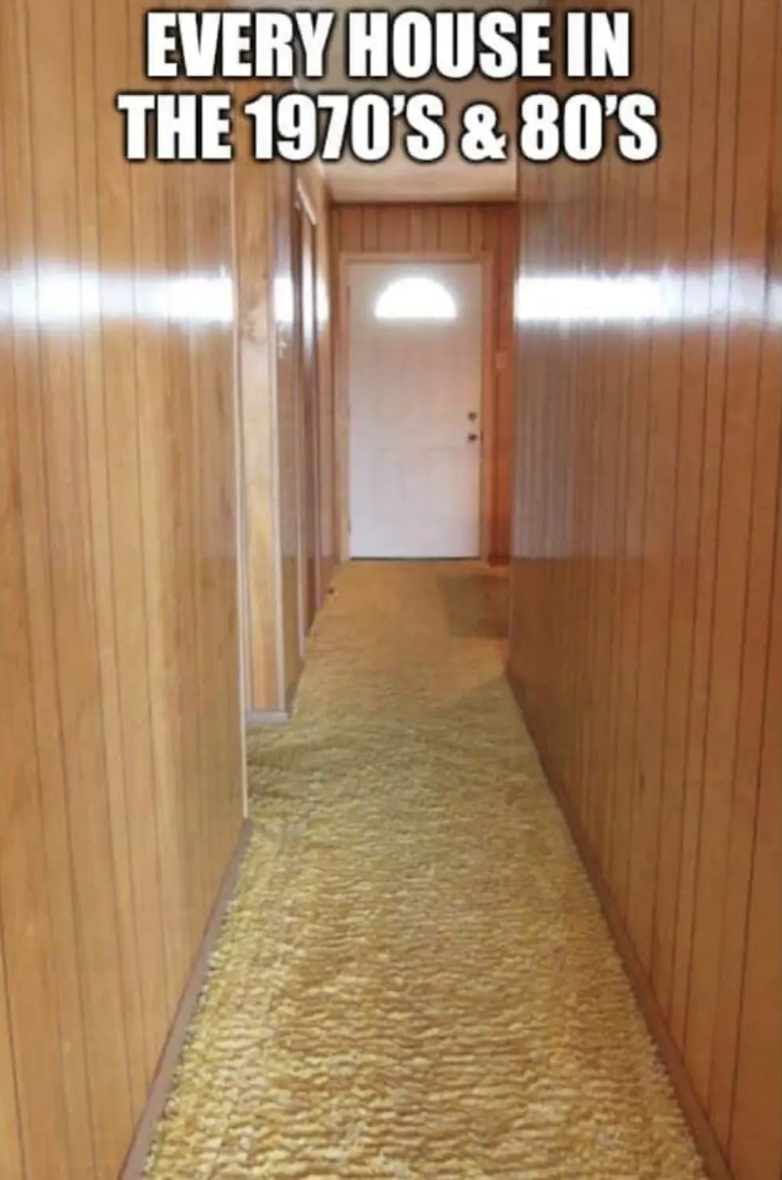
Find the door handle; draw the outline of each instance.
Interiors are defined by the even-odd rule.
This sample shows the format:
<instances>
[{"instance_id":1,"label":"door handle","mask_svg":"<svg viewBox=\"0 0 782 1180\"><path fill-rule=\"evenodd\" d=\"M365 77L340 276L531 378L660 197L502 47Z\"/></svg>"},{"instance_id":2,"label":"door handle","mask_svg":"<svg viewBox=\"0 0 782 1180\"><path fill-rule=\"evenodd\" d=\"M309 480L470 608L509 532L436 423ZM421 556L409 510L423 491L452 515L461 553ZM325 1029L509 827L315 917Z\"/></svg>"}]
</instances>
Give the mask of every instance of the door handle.
<instances>
[{"instance_id":1,"label":"door handle","mask_svg":"<svg viewBox=\"0 0 782 1180\"><path fill-rule=\"evenodd\" d=\"M479 437L479 435L475 433L470 433L468 436L468 440L469 442L473 442L478 441Z\"/></svg>"}]
</instances>

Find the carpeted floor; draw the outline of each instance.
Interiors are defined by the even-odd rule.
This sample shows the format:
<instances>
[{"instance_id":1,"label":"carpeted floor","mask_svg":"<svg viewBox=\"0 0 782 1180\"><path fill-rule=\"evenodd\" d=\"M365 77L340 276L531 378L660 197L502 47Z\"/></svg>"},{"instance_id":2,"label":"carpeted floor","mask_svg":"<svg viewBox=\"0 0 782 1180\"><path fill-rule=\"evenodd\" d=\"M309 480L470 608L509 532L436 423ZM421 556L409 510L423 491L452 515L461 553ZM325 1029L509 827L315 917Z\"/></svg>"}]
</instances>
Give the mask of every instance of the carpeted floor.
<instances>
[{"instance_id":1,"label":"carpeted floor","mask_svg":"<svg viewBox=\"0 0 782 1180\"><path fill-rule=\"evenodd\" d=\"M283 729L253 734L250 747L254 834L148 1172L154 1180L684 1180L701 1177L701 1169L559 812L545 784L502 672L507 589L504 577L473 564L372 564L347 566L315 630L294 721Z\"/></svg>"}]
</instances>

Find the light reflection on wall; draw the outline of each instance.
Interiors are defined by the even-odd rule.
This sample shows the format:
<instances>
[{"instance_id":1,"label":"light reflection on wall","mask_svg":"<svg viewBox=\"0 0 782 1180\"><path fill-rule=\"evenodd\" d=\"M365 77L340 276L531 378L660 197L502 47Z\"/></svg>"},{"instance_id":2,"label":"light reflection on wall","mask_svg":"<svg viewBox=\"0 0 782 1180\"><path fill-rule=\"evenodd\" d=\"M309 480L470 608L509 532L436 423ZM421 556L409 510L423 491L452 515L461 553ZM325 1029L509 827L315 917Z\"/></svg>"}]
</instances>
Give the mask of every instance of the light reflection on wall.
<instances>
[{"instance_id":1,"label":"light reflection on wall","mask_svg":"<svg viewBox=\"0 0 782 1180\"><path fill-rule=\"evenodd\" d=\"M235 314L233 281L225 267L216 273L164 276L144 276L90 273L63 267L48 267L37 271L29 270L0 274L0 324L5 320L21 325L56 328L104 322L128 320L210 325L231 325Z\"/></svg>"},{"instance_id":2,"label":"light reflection on wall","mask_svg":"<svg viewBox=\"0 0 782 1180\"><path fill-rule=\"evenodd\" d=\"M328 323L330 312L328 288L322 279L318 279L316 287L316 314L317 320L320 325Z\"/></svg>"},{"instance_id":3,"label":"light reflection on wall","mask_svg":"<svg viewBox=\"0 0 782 1180\"><path fill-rule=\"evenodd\" d=\"M704 323L724 320L729 312L731 320L782 322L782 284L756 268L726 265L704 273L663 271L656 274L609 274L595 277L576 274L544 275L528 274L518 278L515 293L515 317L518 324L561 324L566 322L617 324L642 321L653 323L691 322Z\"/></svg>"},{"instance_id":4,"label":"light reflection on wall","mask_svg":"<svg viewBox=\"0 0 782 1180\"><path fill-rule=\"evenodd\" d=\"M277 275L274 280L273 291L273 311L276 324L282 326L291 326L294 322L295 317L294 286L290 275Z\"/></svg>"},{"instance_id":5,"label":"light reflection on wall","mask_svg":"<svg viewBox=\"0 0 782 1180\"><path fill-rule=\"evenodd\" d=\"M523 276L517 281L515 311L517 323L550 323L597 321L631 321L660 315L662 304L662 294L653 279L643 276L586 277L573 274L564 274L556 276Z\"/></svg>"},{"instance_id":6,"label":"light reflection on wall","mask_svg":"<svg viewBox=\"0 0 782 1180\"><path fill-rule=\"evenodd\" d=\"M295 317L295 293L294 284L291 276L286 273L275 276L273 291L274 318L277 325L287 327L293 325ZM316 303L315 312L318 325L323 325L328 322L330 313L328 289L322 280L318 280L315 293Z\"/></svg>"},{"instance_id":7,"label":"light reflection on wall","mask_svg":"<svg viewBox=\"0 0 782 1180\"><path fill-rule=\"evenodd\" d=\"M137 320L197 324L232 325L235 317L234 287L230 274L224 269L217 273L160 277L91 273L64 267L49 267L40 271L28 270L0 274L0 322L56 328L103 321ZM274 282L273 304L276 322L284 327L294 323L294 288L290 275L278 275ZM320 325L328 322L330 312L328 290L321 280L316 291L316 314Z\"/></svg>"}]
</instances>

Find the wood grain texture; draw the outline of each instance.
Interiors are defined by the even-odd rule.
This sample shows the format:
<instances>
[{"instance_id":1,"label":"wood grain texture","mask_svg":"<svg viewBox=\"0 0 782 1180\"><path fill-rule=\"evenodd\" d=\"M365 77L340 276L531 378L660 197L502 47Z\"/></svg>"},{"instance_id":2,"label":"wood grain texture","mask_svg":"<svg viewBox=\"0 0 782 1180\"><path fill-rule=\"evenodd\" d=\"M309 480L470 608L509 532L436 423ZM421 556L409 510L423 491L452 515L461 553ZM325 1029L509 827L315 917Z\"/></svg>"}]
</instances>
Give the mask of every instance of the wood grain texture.
<instances>
[{"instance_id":1,"label":"wood grain texture","mask_svg":"<svg viewBox=\"0 0 782 1180\"><path fill-rule=\"evenodd\" d=\"M316 617L321 599L320 456L320 420L316 306L315 245L316 226L313 211L303 190L297 185L297 203L294 216L295 238L295 261L294 286L297 326L296 340L298 380L296 390L300 403L298 447L300 458L299 469L300 541L304 635L308 634Z\"/></svg>"},{"instance_id":2,"label":"wood grain texture","mask_svg":"<svg viewBox=\"0 0 782 1180\"><path fill-rule=\"evenodd\" d=\"M491 355L486 357L485 422L492 435L484 450L484 475L488 488L484 498L485 554L491 561L504 562L509 557L513 418L513 290L518 220L513 206L506 203L480 205L334 205L332 212L332 273L336 284L340 271L340 260L346 256L381 255L391 258L423 256L436 257L476 255L489 260L492 276L491 305ZM343 555L346 551L346 423L337 411L336 486L339 490L339 503L335 505L336 522ZM337 355L334 362L337 373L344 372L344 356ZM338 327L333 336L344 352L344 342Z\"/></svg>"},{"instance_id":3,"label":"wood grain texture","mask_svg":"<svg viewBox=\"0 0 782 1180\"><path fill-rule=\"evenodd\" d=\"M277 409L278 369L275 359L289 345L283 334L288 329L275 321L274 286L276 274L275 237L279 235L280 215L275 183L279 166L258 167L251 154L248 134L238 136L234 181L237 273L239 377L240 381L244 533L244 560L248 694L249 710L279 709L284 696L283 682L285 653L281 631L280 558L281 530L280 509L284 492L279 486L279 456L288 439L279 437L283 429ZM236 101L240 105L257 94L257 87L237 86ZM298 546L293 544L293 560L298 562ZM293 657L298 661L298 642Z\"/></svg>"},{"instance_id":4,"label":"wood grain texture","mask_svg":"<svg viewBox=\"0 0 782 1180\"><path fill-rule=\"evenodd\" d=\"M159 1121L169 1100L184 1046L192 1029L193 1022L209 976L211 959L229 906L234 894L251 834L251 821L245 818L232 856L227 867L191 971L171 1025L165 1046L158 1062L156 1071L141 1118L137 1124L134 1138L127 1155L119 1180L144 1180L148 1173L147 1164Z\"/></svg>"},{"instance_id":5,"label":"wood grain texture","mask_svg":"<svg viewBox=\"0 0 782 1180\"><path fill-rule=\"evenodd\" d=\"M520 170L520 282L510 668L542 756L559 790L655 1010L652 1024L683 1071L679 1078L708 1154L741 1180L778 1180L782 1163L782 1010L782 850L780 840L779 510L782 362L778 323L780 215L780 6L776 0L664 0L634 4L637 45L634 86L661 96L663 152L650 166L620 170L609 160L582 172L559 162L543 179L532 169ZM573 299L583 278L595 283L591 306Z\"/></svg>"},{"instance_id":6,"label":"wood grain texture","mask_svg":"<svg viewBox=\"0 0 782 1180\"><path fill-rule=\"evenodd\" d=\"M249 713L252 718L287 713L303 667L304 643L313 616L320 608L334 572L333 508L334 498L333 390L331 357L329 221L330 201L322 174L314 165L296 169L281 162L257 164L246 129L237 139L235 198L242 457L245 631ZM315 281L304 284L298 238L300 214L296 207L299 189L313 217L311 252ZM309 413L301 324L305 286L308 320L315 326L309 342L310 370L316 372L317 413ZM318 577L314 578L307 560L307 520L317 524ZM264 89L250 82L237 85L235 99L239 109ZM318 588L308 613L309 581ZM318 471L315 482L307 477L310 469Z\"/></svg>"},{"instance_id":7,"label":"wood grain texture","mask_svg":"<svg viewBox=\"0 0 782 1180\"><path fill-rule=\"evenodd\" d=\"M309 320L314 327L312 344L308 345L304 331L298 345L299 381L298 395L302 403L304 434L302 438L302 458L311 467L316 481L309 492L310 510L316 523L318 570L313 578L315 615L321 609L335 570L336 556L334 537L335 474L334 463L334 399L331 302L332 298L331 258L332 206L323 171L314 163L295 169L296 184L300 201L306 208L302 225L306 247L300 254L294 280L300 303L300 312L303 330ZM309 366L312 375L308 382L305 377ZM308 396L312 403L308 411Z\"/></svg>"},{"instance_id":8,"label":"wood grain texture","mask_svg":"<svg viewBox=\"0 0 782 1180\"><path fill-rule=\"evenodd\" d=\"M333 317L332 313L333 287L331 244L334 230L332 203L323 173L314 163L298 170L299 181L307 197L315 218L315 309L319 407L319 436L317 441L319 456L320 555L321 559L320 584L323 592L328 591L338 560L334 523L336 498L335 469L335 418L333 364Z\"/></svg>"},{"instance_id":9,"label":"wood grain texture","mask_svg":"<svg viewBox=\"0 0 782 1180\"><path fill-rule=\"evenodd\" d=\"M241 824L243 775L238 666L233 323L226 311L232 256L230 174L218 166L127 165L114 95L144 85L141 0L2 0L0 6L0 283L2 566L0 593L0 1128L3 1174L18 1180L117 1180Z\"/></svg>"}]
</instances>

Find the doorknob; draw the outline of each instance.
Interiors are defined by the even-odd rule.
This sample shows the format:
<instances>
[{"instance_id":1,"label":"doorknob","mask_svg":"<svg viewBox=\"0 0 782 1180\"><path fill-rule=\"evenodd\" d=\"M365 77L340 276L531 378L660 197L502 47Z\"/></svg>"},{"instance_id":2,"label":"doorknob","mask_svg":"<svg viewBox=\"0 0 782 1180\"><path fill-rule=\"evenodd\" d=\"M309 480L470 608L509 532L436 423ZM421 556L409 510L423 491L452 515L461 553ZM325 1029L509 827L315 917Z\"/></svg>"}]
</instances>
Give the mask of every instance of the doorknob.
<instances>
[{"instance_id":1,"label":"doorknob","mask_svg":"<svg viewBox=\"0 0 782 1180\"><path fill-rule=\"evenodd\" d=\"M470 433L468 436L468 440L469 442L473 442L478 441L479 436L475 433Z\"/></svg>"},{"instance_id":2,"label":"doorknob","mask_svg":"<svg viewBox=\"0 0 782 1180\"><path fill-rule=\"evenodd\" d=\"M469 421L473 422L477 420L477 412L470 411L467 416Z\"/></svg>"}]
</instances>

